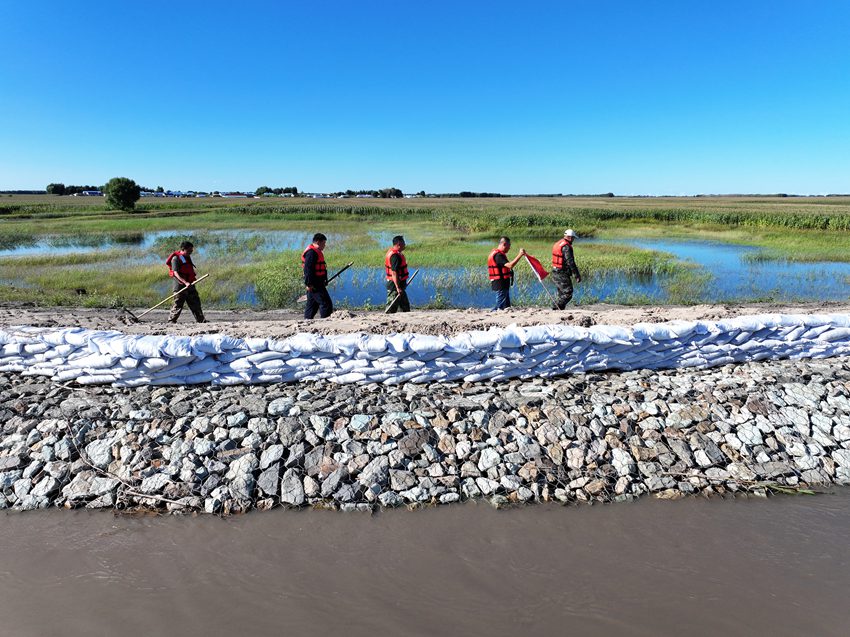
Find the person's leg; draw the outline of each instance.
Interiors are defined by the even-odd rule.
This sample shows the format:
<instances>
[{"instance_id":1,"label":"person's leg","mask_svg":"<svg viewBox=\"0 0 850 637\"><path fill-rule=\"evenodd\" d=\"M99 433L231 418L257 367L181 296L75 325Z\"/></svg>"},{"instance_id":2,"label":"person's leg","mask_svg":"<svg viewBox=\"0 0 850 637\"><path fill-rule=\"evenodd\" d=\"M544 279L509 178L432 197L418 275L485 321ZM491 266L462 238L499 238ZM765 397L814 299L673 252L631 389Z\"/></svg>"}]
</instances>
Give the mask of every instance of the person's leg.
<instances>
[{"instance_id":1,"label":"person's leg","mask_svg":"<svg viewBox=\"0 0 850 637\"><path fill-rule=\"evenodd\" d=\"M410 305L409 298L405 290L402 297L399 301L398 306L399 311L404 312L410 312Z\"/></svg>"},{"instance_id":2,"label":"person's leg","mask_svg":"<svg viewBox=\"0 0 850 637\"><path fill-rule=\"evenodd\" d=\"M319 316L322 318L328 318L333 312L333 303L327 289L323 289L317 293L319 300Z\"/></svg>"},{"instance_id":3,"label":"person's leg","mask_svg":"<svg viewBox=\"0 0 850 637\"><path fill-rule=\"evenodd\" d=\"M202 323L206 322L201 306L200 298L196 288L193 286L187 290L186 303L198 323Z\"/></svg>"},{"instance_id":4,"label":"person's leg","mask_svg":"<svg viewBox=\"0 0 850 637\"><path fill-rule=\"evenodd\" d=\"M387 287L387 294L385 307L389 306L394 303L398 295L394 285L390 284ZM400 300L399 303L395 303L387 313L394 313L398 312Z\"/></svg>"},{"instance_id":5,"label":"person's leg","mask_svg":"<svg viewBox=\"0 0 850 637\"><path fill-rule=\"evenodd\" d=\"M557 309L562 310L564 309L572 296L572 286L570 277L562 271L554 272L553 276L557 291L557 298L556 305Z\"/></svg>"},{"instance_id":6,"label":"person's leg","mask_svg":"<svg viewBox=\"0 0 850 637\"><path fill-rule=\"evenodd\" d=\"M169 315L169 322L176 323L182 311L182 309L186 300L185 293L182 293L177 295L174 299Z\"/></svg>"},{"instance_id":7,"label":"person's leg","mask_svg":"<svg viewBox=\"0 0 850 637\"><path fill-rule=\"evenodd\" d=\"M561 293L561 299L563 302L561 309L564 309L573 297L573 287L571 277L568 275L566 275L563 287L563 291Z\"/></svg>"},{"instance_id":8,"label":"person's leg","mask_svg":"<svg viewBox=\"0 0 850 637\"><path fill-rule=\"evenodd\" d=\"M313 319L319 310L319 304L314 291L307 291L307 301L305 306L304 315L304 319Z\"/></svg>"},{"instance_id":9,"label":"person's leg","mask_svg":"<svg viewBox=\"0 0 850 637\"><path fill-rule=\"evenodd\" d=\"M496 291L497 297L496 306L492 309L497 310L504 309L510 307L509 290L508 288L504 288Z\"/></svg>"}]
</instances>

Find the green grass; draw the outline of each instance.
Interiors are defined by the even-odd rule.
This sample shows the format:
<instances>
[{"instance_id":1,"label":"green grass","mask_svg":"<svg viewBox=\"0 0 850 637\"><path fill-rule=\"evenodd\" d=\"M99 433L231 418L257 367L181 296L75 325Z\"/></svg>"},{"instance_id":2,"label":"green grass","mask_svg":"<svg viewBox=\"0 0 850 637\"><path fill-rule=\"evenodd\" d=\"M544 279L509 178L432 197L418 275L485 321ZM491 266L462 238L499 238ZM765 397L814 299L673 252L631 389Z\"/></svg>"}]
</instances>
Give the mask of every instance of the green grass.
<instances>
[{"instance_id":1,"label":"green grass","mask_svg":"<svg viewBox=\"0 0 850 637\"><path fill-rule=\"evenodd\" d=\"M91 306L149 305L159 300L168 286L163 259L185 237L206 249L201 271L214 273L214 284L206 285L202 295L206 304L233 307L240 305L239 293L253 285L262 304L272 307L289 306L301 292L299 250L268 251L268 232L286 230L309 235L318 230L332 237L326 252L331 271L351 260L359 267L381 267L390 235L404 233L409 246L407 256L412 268L423 266L468 269L443 281L447 291L479 280L486 255L502 233L511 235L515 252L522 246L548 265L551 246L567 226L575 229L582 238L595 237L607 239L652 238L702 239L758 246L763 249L747 257L753 260L850 261L850 197L544 198L370 200L366 201L289 199L228 200L224 199L142 200L133 213L108 210L102 199L37 195L0 199L0 249L30 244L47 235L52 246L100 245L108 238L121 246L87 254L0 258L0 300ZM617 273L635 277L662 275L670 301L688 303L710 284L710 275L659 252L606 244L587 245L578 240L575 251L581 270L589 278ZM626 289L607 299L639 304L649 300ZM149 249L137 247L146 232L168 232ZM251 230L257 234L240 236L215 233L228 230ZM442 308L448 299L438 296L431 303Z\"/></svg>"}]
</instances>

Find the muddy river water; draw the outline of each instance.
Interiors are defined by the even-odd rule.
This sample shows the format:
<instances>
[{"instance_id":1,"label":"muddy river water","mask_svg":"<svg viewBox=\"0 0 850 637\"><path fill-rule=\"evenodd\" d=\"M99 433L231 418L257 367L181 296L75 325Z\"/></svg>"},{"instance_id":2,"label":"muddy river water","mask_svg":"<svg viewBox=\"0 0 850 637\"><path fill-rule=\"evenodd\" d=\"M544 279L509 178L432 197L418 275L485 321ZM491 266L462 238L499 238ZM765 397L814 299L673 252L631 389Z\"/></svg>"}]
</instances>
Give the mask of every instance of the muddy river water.
<instances>
[{"instance_id":1,"label":"muddy river water","mask_svg":"<svg viewBox=\"0 0 850 637\"><path fill-rule=\"evenodd\" d=\"M633 504L569 507L539 506L499 512L482 503L416 511L388 511L373 515L315 511L276 511L229 518L130 517L101 513L56 511L0 514L0 635L252 635L256 634L433 635L846 635L850 617L847 594L850 589L850 490L840 489L826 496L775 497L769 500L644 500Z\"/></svg>"}]
</instances>

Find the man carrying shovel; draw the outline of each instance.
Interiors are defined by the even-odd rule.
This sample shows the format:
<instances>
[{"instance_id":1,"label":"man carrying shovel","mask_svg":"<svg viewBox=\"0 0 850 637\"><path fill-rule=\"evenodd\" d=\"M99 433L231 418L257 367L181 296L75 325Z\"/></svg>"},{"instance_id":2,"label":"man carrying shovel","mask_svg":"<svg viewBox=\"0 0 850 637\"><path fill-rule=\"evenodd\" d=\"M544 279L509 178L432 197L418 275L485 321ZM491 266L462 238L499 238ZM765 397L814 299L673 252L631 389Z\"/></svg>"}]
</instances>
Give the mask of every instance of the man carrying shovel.
<instances>
[{"instance_id":1,"label":"man carrying shovel","mask_svg":"<svg viewBox=\"0 0 850 637\"><path fill-rule=\"evenodd\" d=\"M393 245L385 255L385 266L388 308L385 313L406 312L410 312L410 305L406 290L408 279L408 269L406 259L403 253L406 246L403 236L399 235L392 238Z\"/></svg>"},{"instance_id":2,"label":"man carrying shovel","mask_svg":"<svg viewBox=\"0 0 850 637\"><path fill-rule=\"evenodd\" d=\"M322 233L316 233L313 237L312 243L302 252L302 261L307 300L304 313L305 319L313 319L318 312L321 318L327 318L333 311L333 304L327 289L328 278L326 265L323 253L328 238Z\"/></svg>"},{"instance_id":3,"label":"man carrying shovel","mask_svg":"<svg viewBox=\"0 0 850 637\"><path fill-rule=\"evenodd\" d=\"M182 241L180 249L172 253L167 260L170 276L174 278L174 291L176 295L173 302L168 319L171 324L176 323L182 311L184 304L187 304L198 323L206 322L201 306L200 299L194 282L198 279L191 257L193 250L193 244L189 241Z\"/></svg>"}]
</instances>

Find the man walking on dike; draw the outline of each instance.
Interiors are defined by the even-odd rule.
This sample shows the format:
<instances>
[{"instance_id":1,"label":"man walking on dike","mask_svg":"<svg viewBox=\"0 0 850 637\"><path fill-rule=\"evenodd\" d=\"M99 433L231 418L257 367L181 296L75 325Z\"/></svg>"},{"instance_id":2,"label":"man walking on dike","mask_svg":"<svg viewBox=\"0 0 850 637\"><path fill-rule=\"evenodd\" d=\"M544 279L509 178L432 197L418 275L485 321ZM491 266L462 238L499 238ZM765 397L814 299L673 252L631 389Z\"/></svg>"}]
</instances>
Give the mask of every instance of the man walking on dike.
<instances>
[{"instance_id":1,"label":"man walking on dike","mask_svg":"<svg viewBox=\"0 0 850 637\"><path fill-rule=\"evenodd\" d=\"M168 319L171 324L176 323L182 311L184 304L187 304L198 323L206 322L201 306L200 299L196 288L193 284L198 277L191 256L194 248L191 241L183 241L180 245L180 249L172 253L167 260L170 276L174 278L173 292L180 292L174 299Z\"/></svg>"},{"instance_id":2,"label":"man walking on dike","mask_svg":"<svg viewBox=\"0 0 850 637\"><path fill-rule=\"evenodd\" d=\"M573 294L573 287L571 275L575 276L576 282L580 283L582 279L574 259L572 244L576 236L575 232L571 229L567 229L564 233L564 237L553 245L552 252L552 274L558 293L557 299L553 309L563 310L572 298Z\"/></svg>"},{"instance_id":3,"label":"man walking on dike","mask_svg":"<svg viewBox=\"0 0 850 637\"><path fill-rule=\"evenodd\" d=\"M527 252L521 248L518 255L512 260L508 261L507 254L510 249L511 243L508 237L502 236L497 247L492 250L488 258L488 272L492 290L497 293L497 301L494 310L506 309L511 306L509 291L514 279L513 268Z\"/></svg>"},{"instance_id":4,"label":"man walking on dike","mask_svg":"<svg viewBox=\"0 0 850 637\"><path fill-rule=\"evenodd\" d=\"M403 236L399 235L392 238L393 245L385 255L385 264L387 295L387 305L393 304L387 313L394 313L398 311L405 312L410 312L410 305L406 290L408 278L408 269L406 259L403 253L406 246ZM395 302L398 297L398 303Z\"/></svg>"},{"instance_id":5,"label":"man walking on dike","mask_svg":"<svg viewBox=\"0 0 850 637\"><path fill-rule=\"evenodd\" d=\"M316 233L313 237L312 243L302 252L302 261L305 285L307 292L307 300L304 315L305 319L313 319L318 312L321 318L327 318L333 311L333 304L327 289L328 278L326 265L323 254L328 237L321 233Z\"/></svg>"}]
</instances>

